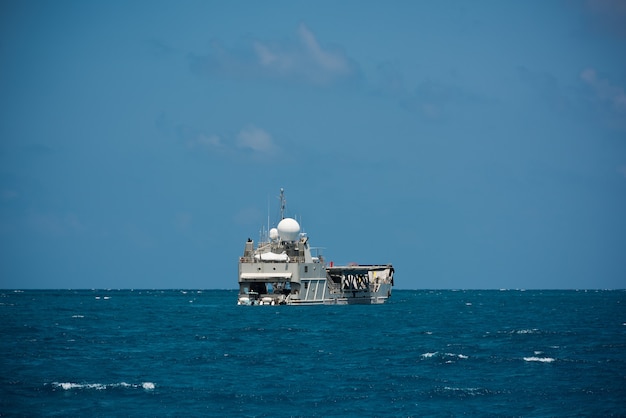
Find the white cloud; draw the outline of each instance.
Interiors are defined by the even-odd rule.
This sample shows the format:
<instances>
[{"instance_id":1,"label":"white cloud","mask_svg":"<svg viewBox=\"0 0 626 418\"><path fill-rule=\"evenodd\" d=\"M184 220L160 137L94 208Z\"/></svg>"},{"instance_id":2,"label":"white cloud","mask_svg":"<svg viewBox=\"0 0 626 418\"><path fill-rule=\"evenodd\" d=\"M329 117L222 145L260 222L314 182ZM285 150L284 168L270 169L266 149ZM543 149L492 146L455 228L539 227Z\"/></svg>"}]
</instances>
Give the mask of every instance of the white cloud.
<instances>
[{"instance_id":1,"label":"white cloud","mask_svg":"<svg viewBox=\"0 0 626 418\"><path fill-rule=\"evenodd\" d=\"M280 58L270 50L270 48L263 44L255 41L253 45L256 53L259 59L262 66L271 66L277 64Z\"/></svg>"},{"instance_id":2,"label":"white cloud","mask_svg":"<svg viewBox=\"0 0 626 418\"><path fill-rule=\"evenodd\" d=\"M588 68L581 72L580 77L587 85L591 87L597 99L602 102L610 104L613 109L619 112L626 112L626 95L623 87L618 86L611 83L607 80L599 77L594 69Z\"/></svg>"},{"instance_id":3,"label":"white cloud","mask_svg":"<svg viewBox=\"0 0 626 418\"><path fill-rule=\"evenodd\" d=\"M192 69L199 74L216 74L227 77L251 79L273 79L304 82L319 85L326 85L358 75L357 67L342 50L322 45L313 32L306 25L302 24L298 28L296 42L254 40L242 49L228 49L218 43L213 43L212 50L207 56L191 56Z\"/></svg>"},{"instance_id":4,"label":"white cloud","mask_svg":"<svg viewBox=\"0 0 626 418\"><path fill-rule=\"evenodd\" d=\"M269 44L258 41L254 41L254 49L259 66L263 68L268 76L277 76L301 79L318 84L327 84L339 78L345 77L354 73L354 69L345 55L337 50L326 49L321 46L313 32L306 25L301 24L298 29L299 43L295 46L284 44Z\"/></svg>"},{"instance_id":5,"label":"white cloud","mask_svg":"<svg viewBox=\"0 0 626 418\"><path fill-rule=\"evenodd\" d=\"M271 135L262 129L254 126L250 126L240 131L237 137L237 145L241 148L248 148L254 151L264 153L269 153L274 152L277 148L273 142Z\"/></svg>"},{"instance_id":6,"label":"white cloud","mask_svg":"<svg viewBox=\"0 0 626 418\"><path fill-rule=\"evenodd\" d=\"M299 25L298 33L301 40L306 48L306 53L311 60L321 69L325 70L332 74L341 75L351 73L350 65L344 54L334 51L327 51L321 48L317 40L311 30L303 24Z\"/></svg>"}]
</instances>

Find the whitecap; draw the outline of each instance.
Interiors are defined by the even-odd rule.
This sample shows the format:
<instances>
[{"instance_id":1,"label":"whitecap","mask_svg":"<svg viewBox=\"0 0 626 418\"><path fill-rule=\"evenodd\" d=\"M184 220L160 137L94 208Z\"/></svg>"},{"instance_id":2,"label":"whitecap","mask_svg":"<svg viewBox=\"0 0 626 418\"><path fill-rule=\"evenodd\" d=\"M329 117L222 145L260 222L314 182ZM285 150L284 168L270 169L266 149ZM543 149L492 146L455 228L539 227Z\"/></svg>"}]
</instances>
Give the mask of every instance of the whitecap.
<instances>
[{"instance_id":1,"label":"whitecap","mask_svg":"<svg viewBox=\"0 0 626 418\"><path fill-rule=\"evenodd\" d=\"M72 318L84 318L84 315L73 315Z\"/></svg>"},{"instance_id":2,"label":"whitecap","mask_svg":"<svg viewBox=\"0 0 626 418\"><path fill-rule=\"evenodd\" d=\"M533 329L525 329L514 331L512 332L519 334L530 334L535 333L539 331L539 330L535 328Z\"/></svg>"},{"instance_id":3,"label":"whitecap","mask_svg":"<svg viewBox=\"0 0 626 418\"><path fill-rule=\"evenodd\" d=\"M83 384L71 382L54 382L50 384L54 387L60 388L64 390L75 390L73 389L81 390L86 389L99 390L103 390L122 387L123 388L133 388L135 389L142 388L145 390L153 390L156 385L152 382L144 382L140 384L132 384L125 382L115 383L111 384L93 383L85 383Z\"/></svg>"},{"instance_id":4,"label":"whitecap","mask_svg":"<svg viewBox=\"0 0 626 418\"><path fill-rule=\"evenodd\" d=\"M102 390L106 389L106 385L96 383L90 384L81 384L70 382L54 382L53 385L54 386L62 388L63 390L82 389L91 389Z\"/></svg>"},{"instance_id":5,"label":"whitecap","mask_svg":"<svg viewBox=\"0 0 626 418\"><path fill-rule=\"evenodd\" d=\"M528 362L543 362L548 363L553 362L556 360L554 358L546 357L536 357L532 356L534 357L524 357L523 359Z\"/></svg>"},{"instance_id":6,"label":"whitecap","mask_svg":"<svg viewBox=\"0 0 626 418\"><path fill-rule=\"evenodd\" d=\"M466 392L470 393L477 392L481 389L477 388L470 387L466 388L462 388L445 386L444 389L444 390L457 392L456 391Z\"/></svg>"},{"instance_id":7,"label":"whitecap","mask_svg":"<svg viewBox=\"0 0 626 418\"><path fill-rule=\"evenodd\" d=\"M430 358L436 355L439 352L428 352L421 355L424 358Z\"/></svg>"},{"instance_id":8,"label":"whitecap","mask_svg":"<svg viewBox=\"0 0 626 418\"><path fill-rule=\"evenodd\" d=\"M459 358L460 359L467 359L468 357L468 356L461 354L449 353L445 353L446 356Z\"/></svg>"},{"instance_id":9,"label":"whitecap","mask_svg":"<svg viewBox=\"0 0 626 418\"><path fill-rule=\"evenodd\" d=\"M82 385L75 384L77 383L65 382L53 382L52 385L56 387L59 387L65 390L68 390L80 387Z\"/></svg>"}]
</instances>

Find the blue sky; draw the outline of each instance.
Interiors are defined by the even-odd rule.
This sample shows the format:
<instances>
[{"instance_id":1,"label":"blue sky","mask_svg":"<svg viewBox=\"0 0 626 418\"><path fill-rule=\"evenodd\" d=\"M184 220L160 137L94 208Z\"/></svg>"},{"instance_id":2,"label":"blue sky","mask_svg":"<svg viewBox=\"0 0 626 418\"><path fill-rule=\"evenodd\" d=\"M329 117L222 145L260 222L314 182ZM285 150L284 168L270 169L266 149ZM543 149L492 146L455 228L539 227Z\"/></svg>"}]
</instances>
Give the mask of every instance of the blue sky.
<instances>
[{"instance_id":1,"label":"blue sky","mask_svg":"<svg viewBox=\"0 0 626 418\"><path fill-rule=\"evenodd\" d=\"M314 246L321 246L328 262L394 263L397 288L626 288L626 3L622 1L339 1L60 1L3 1L0 12L0 288L237 288L237 262L248 236L256 240L268 217L277 221L279 188L286 188L288 214L299 219Z\"/></svg>"}]
</instances>

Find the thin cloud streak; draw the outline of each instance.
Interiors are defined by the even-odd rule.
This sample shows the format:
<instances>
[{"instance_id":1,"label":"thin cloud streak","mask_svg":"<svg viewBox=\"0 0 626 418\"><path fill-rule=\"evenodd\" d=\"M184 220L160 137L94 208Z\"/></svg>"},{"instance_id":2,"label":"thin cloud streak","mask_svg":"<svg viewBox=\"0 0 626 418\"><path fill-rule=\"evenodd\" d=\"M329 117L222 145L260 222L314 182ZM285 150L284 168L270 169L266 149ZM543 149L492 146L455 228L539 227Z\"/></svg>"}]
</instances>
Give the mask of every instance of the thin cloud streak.
<instances>
[{"instance_id":1,"label":"thin cloud streak","mask_svg":"<svg viewBox=\"0 0 626 418\"><path fill-rule=\"evenodd\" d=\"M242 79L264 79L293 82L317 85L328 85L353 78L358 75L358 69L355 63L340 49L323 46L312 31L304 24L300 24L297 31L297 42L263 41L256 39L248 44L241 50L229 49L217 42L213 42L211 53L204 55L190 55L191 68L193 72L201 76L216 75L229 78Z\"/></svg>"},{"instance_id":2,"label":"thin cloud streak","mask_svg":"<svg viewBox=\"0 0 626 418\"><path fill-rule=\"evenodd\" d=\"M582 81L592 88L596 99L604 103L608 103L612 108L614 110L621 113L626 111L626 95L624 91L624 88L616 85L603 78L599 78L596 72L593 68L588 68L581 72L580 77Z\"/></svg>"}]
</instances>

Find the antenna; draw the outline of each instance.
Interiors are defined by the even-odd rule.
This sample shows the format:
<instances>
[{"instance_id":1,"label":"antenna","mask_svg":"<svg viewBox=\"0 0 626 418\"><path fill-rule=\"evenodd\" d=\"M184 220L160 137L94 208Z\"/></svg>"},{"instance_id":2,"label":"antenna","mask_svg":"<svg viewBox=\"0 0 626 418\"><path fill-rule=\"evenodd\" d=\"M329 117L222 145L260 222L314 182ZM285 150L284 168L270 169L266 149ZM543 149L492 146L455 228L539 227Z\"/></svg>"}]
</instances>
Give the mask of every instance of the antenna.
<instances>
[{"instance_id":1,"label":"antenna","mask_svg":"<svg viewBox=\"0 0 626 418\"><path fill-rule=\"evenodd\" d=\"M284 219L284 212L286 204L286 201L284 197L284 190L282 187L280 190L280 194L281 208L280 206L281 214L281 220Z\"/></svg>"},{"instance_id":2,"label":"antenna","mask_svg":"<svg viewBox=\"0 0 626 418\"><path fill-rule=\"evenodd\" d=\"M271 230L270 229L270 202L269 193L267 196L267 231Z\"/></svg>"}]
</instances>

